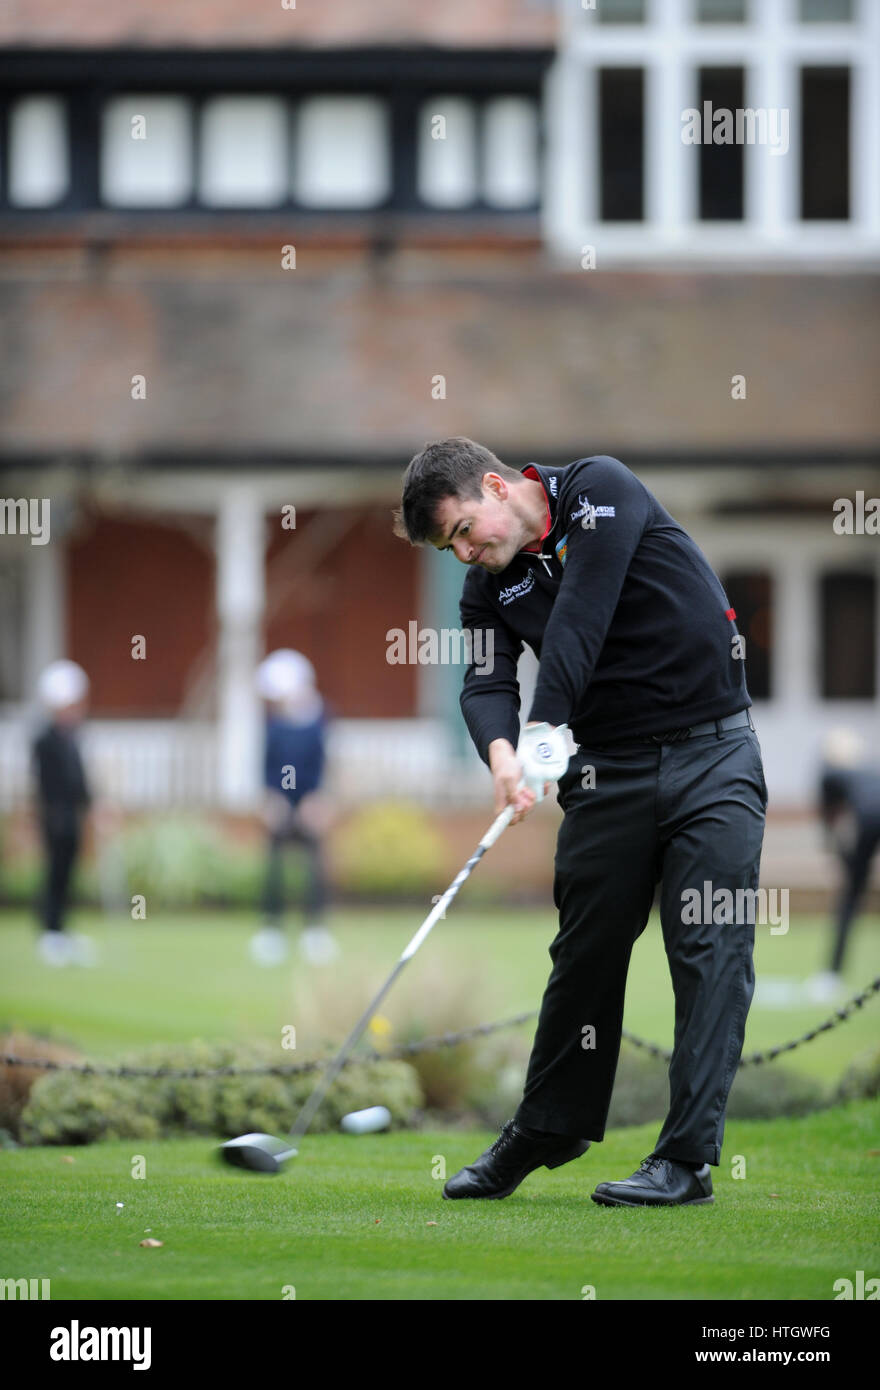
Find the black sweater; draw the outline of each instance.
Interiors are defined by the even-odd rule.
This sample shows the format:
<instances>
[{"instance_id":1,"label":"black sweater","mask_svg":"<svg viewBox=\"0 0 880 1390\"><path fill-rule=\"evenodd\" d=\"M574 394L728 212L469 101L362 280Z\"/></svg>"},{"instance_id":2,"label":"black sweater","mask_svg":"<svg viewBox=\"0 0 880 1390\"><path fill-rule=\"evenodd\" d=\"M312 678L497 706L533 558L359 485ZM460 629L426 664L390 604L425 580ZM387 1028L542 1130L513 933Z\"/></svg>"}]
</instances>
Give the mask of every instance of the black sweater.
<instances>
[{"instance_id":1,"label":"black sweater","mask_svg":"<svg viewBox=\"0 0 880 1390\"><path fill-rule=\"evenodd\" d=\"M45 825L53 833L60 835L75 833L82 815L90 804L90 794L82 759L74 732L53 724L43 729L33 744L33 756L39 805Z\"/></svg>"},{"instance_id":2,"label":"black sweater","mask_svg":"<svg viewBox=\"0 0 880 1390\"><path fill-rule=\"evenodd\" d=\"M525 642L539 658L539 674L529 720L570 725L577 743L586 746L666 731L727 715L749 707L741 640L724 590L698 546L649 491L620 461L599 455L557 469L528 465L544 486L552 526L537 553L520 552L498 576L476 567L467 572L461 600L461 626L472 631L474 660L466 669L460 704L472 739L485 762L489 743L502 736L516 746L519 735L519 692L515 667Z\"/></svg>"}]
</instances>

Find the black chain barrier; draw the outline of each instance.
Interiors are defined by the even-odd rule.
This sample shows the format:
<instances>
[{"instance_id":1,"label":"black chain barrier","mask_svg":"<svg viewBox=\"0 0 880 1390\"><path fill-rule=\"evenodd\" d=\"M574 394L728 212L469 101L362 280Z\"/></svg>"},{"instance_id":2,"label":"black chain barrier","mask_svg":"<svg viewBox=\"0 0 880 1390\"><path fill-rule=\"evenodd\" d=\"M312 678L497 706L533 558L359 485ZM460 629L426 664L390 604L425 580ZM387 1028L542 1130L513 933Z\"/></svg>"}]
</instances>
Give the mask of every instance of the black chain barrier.
<instances>
[{"instance_id":1,"label":"black chain barrier","mask_svg":"<svg viewBox=\"0 0 880 1390\"><path fill-rule=\"evenodd\" d=\"M114 1068L45 1059L31 1059L0 1053L0 1064L44 1070L70 1071L82 1074L120 1078L145 1077L156 1079L194 1079L235 1076L288 1076L322 1070L330 1059L317 1059L298 1064L245 1067L234 1065L210 1069L191 1068L186 1069L121 1067ZM452 1046L523 1024L538 1016L536 1009L509 1019L475 1026L429 1039L395 1046L383 1051L372 1050L349 1059L346 1065L366 1061L397 1060L424 1052ZM853 996L824 1022L788 1043L740 1058L739 1067L772 1061L840 1025L880 990L880 976L859 994ZM623 1030L622 1037L635 1046L668 1063L672 1057L672 1052Z\"/></svg>"}]
</instances>

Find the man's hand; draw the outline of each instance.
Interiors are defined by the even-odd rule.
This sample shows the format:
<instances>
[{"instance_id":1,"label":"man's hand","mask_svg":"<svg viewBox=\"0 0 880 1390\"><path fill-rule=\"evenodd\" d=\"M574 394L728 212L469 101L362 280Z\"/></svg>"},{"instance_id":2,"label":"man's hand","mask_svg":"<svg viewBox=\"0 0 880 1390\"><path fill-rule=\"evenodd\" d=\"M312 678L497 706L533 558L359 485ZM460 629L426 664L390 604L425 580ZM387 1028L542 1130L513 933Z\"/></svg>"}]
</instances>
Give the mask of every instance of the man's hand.
<instances>
[{"instance_id":1,"label":"man's hand","mask_svg":"<svg viewBox=\"0 0 880 1390\"><path fill-rule=\"evenodd\" d=\"M534 791L522 785L523 769L512 745L505 739L498 739L490 743L488 750L490 768L493 778L496 813L500 813L507 805L513 805L516 811L510 822L513 826L523 819L536 804L537 798ZM548 783L544 788L545 796L550 788Z\"/></svg>"}]
</instances>

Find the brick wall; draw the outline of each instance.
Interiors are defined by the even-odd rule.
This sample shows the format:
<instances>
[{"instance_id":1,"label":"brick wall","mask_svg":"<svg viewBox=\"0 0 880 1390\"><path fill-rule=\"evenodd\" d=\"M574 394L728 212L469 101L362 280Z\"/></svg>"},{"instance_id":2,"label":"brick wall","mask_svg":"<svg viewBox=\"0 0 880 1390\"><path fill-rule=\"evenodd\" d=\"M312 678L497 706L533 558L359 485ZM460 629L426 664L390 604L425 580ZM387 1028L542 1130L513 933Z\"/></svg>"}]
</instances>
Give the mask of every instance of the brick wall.
<instances>
[{"instance_id":1,"label":"brick wall","mask_svg":"<svg viewBox=\"0 0 880 1390\"><path fill-rule=\"evenodd\" d=\"M93 273L75 249L11 254L0 272L0 317L5 325L0 367L5 399L0 438L2 452L59 447L135 451L141 448L206 447L400 452L403 464L422 441L459 432L482 439L497 451L670 449L865 447L880 434L876 384L880 281L869 275L654 275L552 271L537 252L493 256L490 265L475 251L403 250L379 271L362 249L331 256L302 247L296 271L280 270L279 242L248 249L115 250ZM130 379L137 372L147 377L147 400L132 402ZM731 376L747 377L747 401L731 400ZM446 377L446 400L432 398L432 378Z\"/></svg>"},{"instance_id":2,"label":"brick wall","mask_svg":"<svg viewBox=\"0 0 880 1390\"><path fill-rule=\"evenodd\" d=\"M58 4L55 0L13 0L0 8L0 44L173 46L352 45L420 42L454 46L520 46L553 42L556 28L556 6L552 0L447 0L440 5L418 0L298 0L295 9L283 9L280 0L251 5L242 0L89 0L88 4Z\"/></svg>"}]
</instances>

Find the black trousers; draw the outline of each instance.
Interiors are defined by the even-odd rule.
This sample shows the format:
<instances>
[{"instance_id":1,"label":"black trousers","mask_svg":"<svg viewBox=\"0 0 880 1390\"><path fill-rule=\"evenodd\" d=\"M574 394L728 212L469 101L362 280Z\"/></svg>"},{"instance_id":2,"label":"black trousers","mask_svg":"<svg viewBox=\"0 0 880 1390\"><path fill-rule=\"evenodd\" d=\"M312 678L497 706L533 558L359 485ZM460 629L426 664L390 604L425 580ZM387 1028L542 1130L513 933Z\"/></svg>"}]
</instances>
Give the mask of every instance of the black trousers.
<instances>
[{"instance_id":1,"label":"black trousers","mask_svg":"<svg viewBox=\"0 0 880 1390\"><path fill-rule=\"evenodd\" d=\"M292 844L300 846L305 851L307 870L305 896L303 905L306 925L322 925L326 913L328 893L323 847L320 837L304 826L295 808L291 806L282 825L269 836L263 894L263 912L268 923L277 926L281 925L284 907L283 876L283 858L286 847Z\"/></svg>"},{"instance_id":2,"label":"black trousers","mask_svg":"<svg viewBox=\"0 0 880 1390\"><path fill-rule=\"evenodd\" d=\"M68 906L71 880L80 845L80 832L73 825L57 832L44 826L43 833L45 852L45 875L39 913L46 930L60 932L63 928Z\"/></svg>"},{"instance_id":3,"label":"black trousers","mask_svg":"<svg viewBox=\"0 0 880 1390\"><path fill-rule=\"evenodd\" d=\"M620 1048L626 979L633 945L646 926L659 880L662 929L675 998L674 1050L669 1072L670 1109L654 1152L673 1160L719 1163L727 1100L742 1050L746 1018L754 990L753 954L758 880L767 798L759 741L749 727L663 744L633 744L617 749L579 748L559 786L558 799L565 813L558 837L553 898L559 911L559 931L549 949L553 967L544 996L517 1120L534 1128L598 1141L603 1138Z\"/></svg>"},{"instance_id":4,"label":"black trousers","mask_svg":"<svg viewBox=\"0 0 880 1390\"><path fill-rule=\"evenodd\" d=\"M837 905L833 946L830 970L835 973L841 972L851 928L867 885L872 861L880 843L880 820L875 816L866 816L859 819L856 841L850 852L842 856L845 878Z\"/></svg>"}]
</instances>

